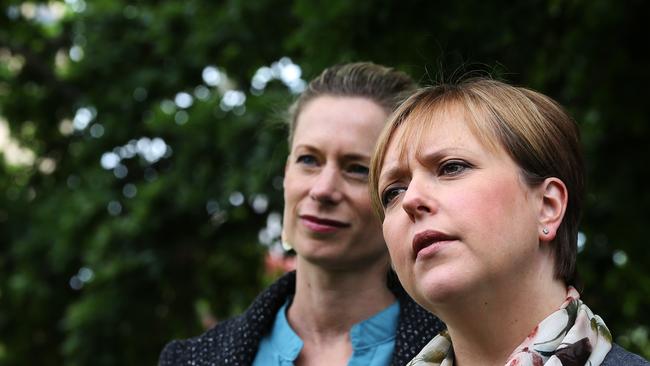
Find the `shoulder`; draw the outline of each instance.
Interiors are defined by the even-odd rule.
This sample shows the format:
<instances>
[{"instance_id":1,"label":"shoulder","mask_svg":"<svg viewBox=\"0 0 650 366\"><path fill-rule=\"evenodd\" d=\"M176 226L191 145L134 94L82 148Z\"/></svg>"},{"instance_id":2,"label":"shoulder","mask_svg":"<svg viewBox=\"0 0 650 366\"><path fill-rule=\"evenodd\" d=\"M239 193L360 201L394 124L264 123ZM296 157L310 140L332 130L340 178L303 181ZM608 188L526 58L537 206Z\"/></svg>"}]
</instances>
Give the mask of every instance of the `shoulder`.
<instances>
[{"instance_id":1,"label":"shoulder","mask_svg":"<svg viewBox=\"0 0 650 366\"><path fill-rule=\"evenodd\" d=\"M166 344L161 353L159 357L159 366L170 366L185 363L183 359L185 354L184 348L183 341L178 340L174 340Z\"/></svg>"},{"instance_id":2,"label":"shoulder","mask_svg":"<svg viewBox=\"0 0 650 366\"><path fill-rule=\"evenodd\" d=\"M612 348L603 361L602 366L616 366L620 365L633 366L650 366L650 362L635 354L627 351L621 347L614 343L612 344Z\"/></svg>"},{"instance_id":3,"label":"shoulder","mask_svg":"<svg viewBox=\"0 0 650 366\"><path fill-rule=\"evenodd\" d=\"M168 366L184 364L206 365L211 364L246 365L251 363L256 353L261 339L271 328L278 310L295 290L295 273L289 273L281 278L260 294L243 314L221 322L200 336L181 340L174 340L167 344L161 353L159 361L159 366Z\"/></svg>"},{"instance_id":4,"label":"shoulder","mask_svg":"<svg viewBox=\"0 0 650 366\"><path fill-rule=\"evenodd\" d=\"M217 325L199 336L186 339L174 340L168 343L163 349L160 355L159 362L159 366L171 366L185 364L192 364L201 365L211 363L222 358L229 353L229 349L234 348L235 340L241 340L242 335L240 334L241 326L244 322L244 314L237 317L229 319ZM239 351L243 351L240 347Z\"/></svg>"}]
</instances>

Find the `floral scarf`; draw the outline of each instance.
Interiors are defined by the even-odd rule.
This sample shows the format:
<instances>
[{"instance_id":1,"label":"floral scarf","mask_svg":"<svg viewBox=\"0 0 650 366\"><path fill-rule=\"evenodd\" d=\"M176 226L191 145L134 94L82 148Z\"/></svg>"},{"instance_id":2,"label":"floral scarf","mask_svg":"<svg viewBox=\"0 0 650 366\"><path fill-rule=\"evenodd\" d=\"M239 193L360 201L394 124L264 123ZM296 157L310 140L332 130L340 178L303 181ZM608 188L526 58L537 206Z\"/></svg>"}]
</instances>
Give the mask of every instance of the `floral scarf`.
<instances>
[{"instance_id":1,"label":"floral scarf","mask_svg":"<svg viewBox=\"0 0 650 366\"><path fill-rule=\"evenodd\" d=\"M557 311L553 313L536 326L522 343L515 350L509 357L505 366L595 366L600 365L612 346L612 336L601 318L593 313L579 298L579 294L575 288L569 286L566 300ZM454 354L450 337L446 329L428 343L423 349L407 366L454 366Z\"/></svg>"}]
</instances>

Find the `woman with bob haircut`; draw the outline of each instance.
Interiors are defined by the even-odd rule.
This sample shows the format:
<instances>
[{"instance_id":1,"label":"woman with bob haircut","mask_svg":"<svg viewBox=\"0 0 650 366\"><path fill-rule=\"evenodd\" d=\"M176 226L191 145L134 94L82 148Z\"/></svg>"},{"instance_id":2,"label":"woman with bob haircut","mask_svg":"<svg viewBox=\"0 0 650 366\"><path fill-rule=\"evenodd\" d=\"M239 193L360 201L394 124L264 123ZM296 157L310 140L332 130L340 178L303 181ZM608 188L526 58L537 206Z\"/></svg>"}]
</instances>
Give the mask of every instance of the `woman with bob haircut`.
<instances>
[{"instance_id":1,"label":"woman with bob haircut","mask_svg":"<svg viewBox=\"0 0 650 366\"><path fill-rule=\"evenodd\" d=\"M296 271L285 275L258 296L244 314L220 323L199 337L170 343L163 351L160 360L160 365L258 365L269 366L292 365L404 365L445 325L408 297L389 268L389 256L381 231L381 224L373 211L367 184L371 155L377 139L389 115L416 86L408 75L390 68L366 62L339 65L328 68L312 81L289 110L289 155L285 164L284 190L283 240L296 251Z\"/></svg>"},{"instance_id":2,"label":"woman with bob haircut","mask_svg":"<svg viewBox=\"0 0 650 366\"><path fill-rule=\"evenodd\" d=\"M646 361L612 343L612 337L604 322L583 303L576 288L576 242L584 188L584 172L577 126L558 103L538 92L485 78L476 78L452 85L440 85L419 90L395 111L381 135L371 165L370 186L373 203L383 222L383 231L395 271L404 287L414 300L446 323L447 329L431 340L408 365L649 365Z\"/></svg>"}]
</instances>

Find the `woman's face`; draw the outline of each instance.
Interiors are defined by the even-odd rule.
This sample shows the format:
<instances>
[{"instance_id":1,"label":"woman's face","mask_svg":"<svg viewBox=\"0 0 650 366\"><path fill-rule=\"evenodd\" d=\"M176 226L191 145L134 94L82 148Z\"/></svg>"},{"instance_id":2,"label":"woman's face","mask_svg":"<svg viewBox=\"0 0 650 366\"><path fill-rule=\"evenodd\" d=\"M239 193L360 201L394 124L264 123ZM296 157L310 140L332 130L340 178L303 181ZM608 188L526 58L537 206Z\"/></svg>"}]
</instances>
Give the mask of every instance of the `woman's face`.
<instances>
[{"instance_id":1,"label":"woman's face","mask_svg":"<svg viewBox=\"0 0 650 366\"><path fill-rule=\"evenodd\" d=\"M284 187L285 206L283 219L284 237L294 248L298 256L318 265L335 269L358 268L385 259L387 254L379 220L372 211L367 184L369 163L373 148L388 115L379 105L365 98L321 96L307 103L298 117L290 154L285 168Z\"/></svg>"},{"instance_id":2,"label":"woman's face","mask_svg":"<svg viewBox=\"0 0 650 366\"><path fill-rule=\"evenodd\" d=\"M415 300L429 309L437 304L480 291L487 291L495 285L506 283L527 271L533 271L528 262L538 248L538 212L541 208L540 199L542 193L526 186L519 174L519 168L501 147L487 148L469 129L463 111L458 108L447 108L436 115L432 126L424 137L407 139L405 154L400 156L401 146L396 146L401 130L396 131L388 147L379 178L379 190L385 210L383 231L393 264L403 285Z\"/></svg>"}]
</instances>

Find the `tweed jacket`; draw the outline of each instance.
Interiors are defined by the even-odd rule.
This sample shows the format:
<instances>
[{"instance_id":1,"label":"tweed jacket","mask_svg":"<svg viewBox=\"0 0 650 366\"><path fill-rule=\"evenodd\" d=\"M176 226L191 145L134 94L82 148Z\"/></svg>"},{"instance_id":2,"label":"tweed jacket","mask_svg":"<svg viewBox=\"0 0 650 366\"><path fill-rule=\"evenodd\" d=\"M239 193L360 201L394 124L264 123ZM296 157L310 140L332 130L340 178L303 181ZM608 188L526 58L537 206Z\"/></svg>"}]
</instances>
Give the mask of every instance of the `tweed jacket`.
<instances>
[{"instance_id":1,"label":"tweed jacket","mask_svg":"<svg viewBox=\"0 0 650 366\"><path fill-rule=\"evenodd\" d=\"M627 351L621 347L614 343L611 350L606 356L601 366L650 366L650 362L637 355Z\"/></svg>"},{"instance_id":2,"label":"tweed jacket","mask_svg":"<svg viewBox=\"0 0 650 366\"><path fill-rule=\"evenodd\" d=\"M184 340L176 340L167 344L160 355L159 366L189 365L204 366L212 365L219 366L223 365L244 366L251 365L255 357L261 340L272 328L277 311L295 292L295 272L290 272L282 277L259 295L243 314L220 323L200 336ZM400 286L393 272L388 275L388 286L400 303L400 312L395 342L395 347L391 365L404 365L414 357L426 343L444 328L444 324L413 301Z\"/></svg>"}]
</instances>

